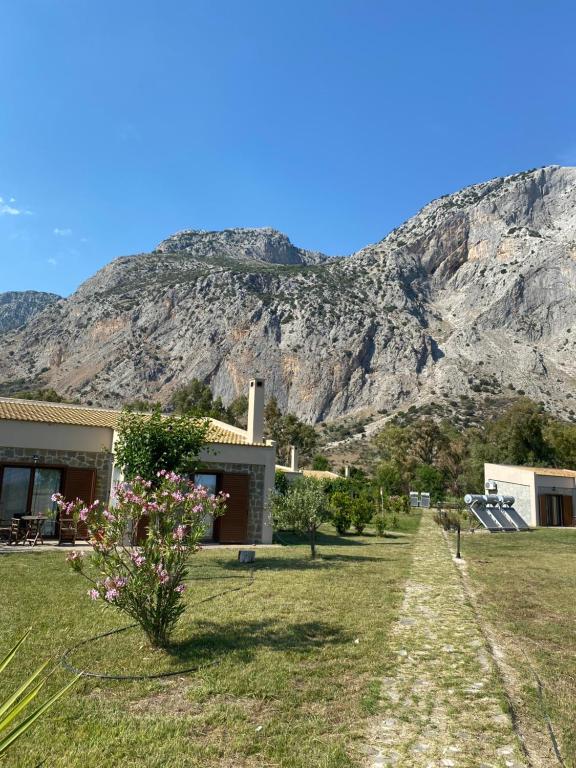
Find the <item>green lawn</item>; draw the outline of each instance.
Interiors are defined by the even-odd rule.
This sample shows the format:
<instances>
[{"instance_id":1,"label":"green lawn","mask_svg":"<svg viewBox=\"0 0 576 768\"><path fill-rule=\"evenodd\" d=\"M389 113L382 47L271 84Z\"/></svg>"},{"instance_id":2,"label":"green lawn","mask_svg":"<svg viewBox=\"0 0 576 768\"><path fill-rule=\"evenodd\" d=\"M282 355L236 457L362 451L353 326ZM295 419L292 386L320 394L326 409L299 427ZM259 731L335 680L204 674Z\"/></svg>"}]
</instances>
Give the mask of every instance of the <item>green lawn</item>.
<instances>
[{"instance_id":1,"label":"green lawn","mask_svg":"<svg viewBox=\"0 0 576 768\"><path fill-rule=\"evenodd\" d=\"M236 550L205 550L192 558L187 613L179 626L171 654L150 650L141 634L134 629L81 648L70 659L81 668L114 674L149 673L200 665L201 671L158 681L123 682L89 679L80 682L12 751L3 766L34 766L43 760L51 766L179 768L184 766L320 768L361 765L355 748L362 740L367 719L375 712L380 679L390 668L386 637L400 604L411 555L411 538L419 519L413 514L394 538L379 539L375 535L338 537L328 529L319 536L320 558L312 564L305 543L258 551L253 583L249 571L235 562ZM34 553L0 555L0 580L3 598L0 607L0 649L8 649L30 624L34 628L25 653L2 682L2 690L10 689L45 658L57 658L67 647L83 639L126 623L121 615L92 603L86 595L87 584L66 566L63 553ZM55 687L71 677L59 668L50 684ZM215 599L197 604L213 594Z\"/></svg>"},{"instance_id":2,"label":"green lawn","mask_svg":"<svg viewBox=\"0 0 576 768\"><path fill-rule=\"evenodd\" d=\"M576 720L574 716L574 703L576 699L576 530L541 529L534 532L517 534L474 534L463 537L463 553L482 614L494 628L517 678L517 687L513 692L519 714L534 738L549 742L544 719L543 706L547 709L561 744L562 755L567 766L576 768ZM537 694L534 675L530 667L537 672L543 684L543 702Z\"/></svg>"}]
</instances>

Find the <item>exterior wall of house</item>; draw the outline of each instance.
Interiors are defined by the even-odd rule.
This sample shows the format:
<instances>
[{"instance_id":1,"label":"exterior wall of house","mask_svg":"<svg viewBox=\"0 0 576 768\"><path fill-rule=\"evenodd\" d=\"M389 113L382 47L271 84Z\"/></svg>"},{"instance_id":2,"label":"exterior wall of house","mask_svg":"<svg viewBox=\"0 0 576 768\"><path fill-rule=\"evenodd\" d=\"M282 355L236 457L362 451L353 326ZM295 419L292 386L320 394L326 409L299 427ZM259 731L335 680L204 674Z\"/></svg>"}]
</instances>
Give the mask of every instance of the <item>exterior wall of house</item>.
<instances>
[{"instance_id":1,"label":"exterior wall of house","mask_svg":"<svg viewBox=\"0 0 576 768\"><path fill-rule=\"evenodd\" d=\"M228 445L220 444L212 444L208 449L201 452L200 457L201 466L208 471L218 471L226 473L244 473L250 476L249 492L248 535L249 542L260 544L272 543L272 528L268 512L268 496L274 486L275 450L273 446Z\"/></svg>"},{"instance_id":2,"label":"exterior wall of house","mask_svg":"<svg viewBox=\"0 0 576 768\"><path fill-rule=\"evenodd\" d=\"M104 450L111 451L113 442L113 430L106 428L21 421L0 420L0 446L19 448L29 448L35 451L42 450L52 450L95 453Z\"/></svg>"},{"instance_id":3,"label":"exterior wall of house","mask_svg":"<svg viewBox=\"0 0 576 768\"><path fill-rule=\"evenodd\" d=\"M576 520L576 481L574 477L566 477L559 475L540 475L532 469L494 464L484 464L485 480L491 479L497 482L499 494L515 496L515 507L530 526L539 526L539 495L548 494L571 495L572 499L573 519Z\"/></svg>"},{"instance_id":4,"label":"exterior wall of house","mask_svg":"<svg viewBox=\"0 0 576 768\"><path fill-rule=\"evenodd\" d=\"M0 446L0 464L14 463L62 466L75 468L96 469L96 477L95 497L106 503L109 498L111 485L113 462L112 454L104 451L93 452L87 451L55 450L49 450L37 448L24 448Z\"/></svg>"},{"instance_id":5,"label":"exterior wall of house","mask_svg":"<svg viewBox=\"0 0 576 768\"><path fill-rule=\"evenodd\" d=\"M538 525L536 488L534 473L527 469L510 466L486 463L484 466L485 480L495 480L498 486L498 494L515 496L515 508L527 524L534 527Z\"/></svg>"},{"instance_id":6,"label":"exterior wall of house","mask_svg":"<svg viewBox=\"0 0 576 768\"><path fill-rule=\"evenodd\" d=\"M96 497L106 502L109 498L114 468L112 453L115 435L113 429L33 422L0 420L0 463L20 463L44 465L55 465L79 468L91 468L96 470ZM207 469L231 473L244 473L250 475L248 530L249 540L255 543L272 543L272 530L267 511L268 496L274 485L275 449L273 445L264 446L217 444L211 444L200 454L200 460Z\"/></svg>"}]
</instances>

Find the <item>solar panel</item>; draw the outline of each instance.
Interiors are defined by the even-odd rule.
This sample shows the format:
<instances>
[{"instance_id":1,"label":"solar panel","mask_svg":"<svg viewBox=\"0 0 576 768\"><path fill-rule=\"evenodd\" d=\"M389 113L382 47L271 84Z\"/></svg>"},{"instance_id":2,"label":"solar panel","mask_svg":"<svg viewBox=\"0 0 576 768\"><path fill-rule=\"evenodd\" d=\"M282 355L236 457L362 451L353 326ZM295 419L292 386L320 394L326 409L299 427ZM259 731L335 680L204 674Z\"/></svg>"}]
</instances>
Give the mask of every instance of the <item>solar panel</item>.
<instances>
[{"instance_id":1,"label":"solar panel","mask_svg":"<svg viewBox=\"0 0 576 768\"><path fill-rule=\"evenodd\" d=\"M502 511L506 516L510 518L511 522L515 525L518 530L530 530L529 526L521 516L514 508L510 507L503 507Z\"/></svg>"},{"instance_id":2,"label":"solar panel","mask_svg":"<svg viewBox=\"0 0 576 768\"><path fill-rule=\"evenodd\" d=\"M481 524L491 532L498 532L502 530L502 528L491 514L489 510L485 507L478 507L470 506L469 508L472 513Z\"/></svg>"},{"instance_id":3,"label":"solar panel","mask_svg":"<svg viewBox=\"0 0 576 768\"><path fill-rule=\"evenodd\" d=\"M500 525L504 531L514 531L518 530L516 526L504 513L499 507L493 506L495 507L487 507L487 509L492 515Z\"/></svg>"}]
</instances>

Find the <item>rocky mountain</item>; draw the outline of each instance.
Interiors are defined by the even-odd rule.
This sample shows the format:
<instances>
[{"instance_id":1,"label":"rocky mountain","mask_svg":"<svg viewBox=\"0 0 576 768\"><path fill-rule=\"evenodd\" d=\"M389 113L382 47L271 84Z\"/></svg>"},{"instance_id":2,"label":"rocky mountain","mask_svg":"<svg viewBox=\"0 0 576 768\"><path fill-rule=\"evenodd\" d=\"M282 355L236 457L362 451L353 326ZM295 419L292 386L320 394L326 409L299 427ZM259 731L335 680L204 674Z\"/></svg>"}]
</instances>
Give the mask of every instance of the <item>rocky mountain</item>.
<instances>
[{"instance_id":1,"label":"rocky mountain","mask_svg":"<svg viewBox=\"0 0 576 768\"><path fill-rule=\"evenodd\" d=\"M184 231L163 241L153 252L117 259L81 286L69 299L49 305L34 321L0 338L0 383L20 378L96 404L115 405L136 397L168 399L174 389L194 376L207 381L226 402L245 390L248 377L262 375L282 407L311 422L347 416L377 418L379 414L408 407L473 416L487 400L505 399L524 393L545 404L553 412L572 418L576 407L576 169L553 166L488 181L434 201L382 240L346 258L331 259L296 248L285 236L273 230L232 229L221 232Z\"/></svg>"},{"instance_id":2,"label":"rocky mountain","mask_svg":"<svg viewBox=\"0 0 576 768\"><path fill-rule=\"evenodd\" d=\"M33 291L24 291L20 292L8 292L0 293L0 334L23 326L34 316L51 304L60 299L56 294Z\"/></svg>"},{"instance_id":3,"label":"rocky mountain","mask_svg":"<svg viewBox=\"0 0 576 768\"><path fill-rule=\"evenodd\" d=\"M161 242L155 250L162 253L182 252L201 259L206 258L213 262L219 257L228 258L243 262L258 261L289 265L303 265L318 264L326 261L327 257L321 253L308 251L295 247L285 235L271 228L252 229L246 228L238 228L210 232L202 230L183 230Z\"/></svg>"}]
</instances>

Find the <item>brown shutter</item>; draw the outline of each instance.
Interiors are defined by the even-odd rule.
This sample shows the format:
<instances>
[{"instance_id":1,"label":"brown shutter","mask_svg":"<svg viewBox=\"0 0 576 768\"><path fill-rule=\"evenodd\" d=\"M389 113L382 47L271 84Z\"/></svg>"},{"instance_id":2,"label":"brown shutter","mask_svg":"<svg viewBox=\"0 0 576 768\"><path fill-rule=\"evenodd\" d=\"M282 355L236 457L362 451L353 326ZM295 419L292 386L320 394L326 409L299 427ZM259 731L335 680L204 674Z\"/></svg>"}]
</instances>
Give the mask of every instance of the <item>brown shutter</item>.
<instances>
[{"instance_id":1,"label":"brown shutter","mask_svg":"<svg viewBox=\"0 0 576 768\"><path fill-rule=\"evenodd\" d=\"M226 511L222 517L218 518L217 533L218 540L222 543L246 543L248 532L249 488L250 476L245 474L223 474L221 481L221 490L225 493L231 494L226 504Z\"/></svg>"},{"instance_id":2,"label":"brown shutter","mask_svg":"<svg viewBox=\"0 0 576 768\"><path fill-rule=\"evenodd\" d=\"M87 469L67 468L65 471L63 495L67 501L73 501L78 498L90 505L94 500L96 473L95 469ZM87 529L85 523L79 522L77 526L77 534L78 538L87 538Z\"/></svg>"},{"instance_id":3,"label":"brown shutter","mask_svg":"<svg viewBox=\"0 0 576 768\"><path fill-rule=\"evenodd\" d=\"M539 495L539 526L548 526L547 512L546 495Z\"/></svg>"},{"instance_id":4,"label":"brown shutter","mask_svg":"<svg viewBox=\"0 0 576 768\"><path fill-rule=\"evenodd\" d=\"M573 518L572 497L567 495L563 495L562 498L563 526L567 527L571 527L573 524Z\"/></svg>"}]
</instances>

